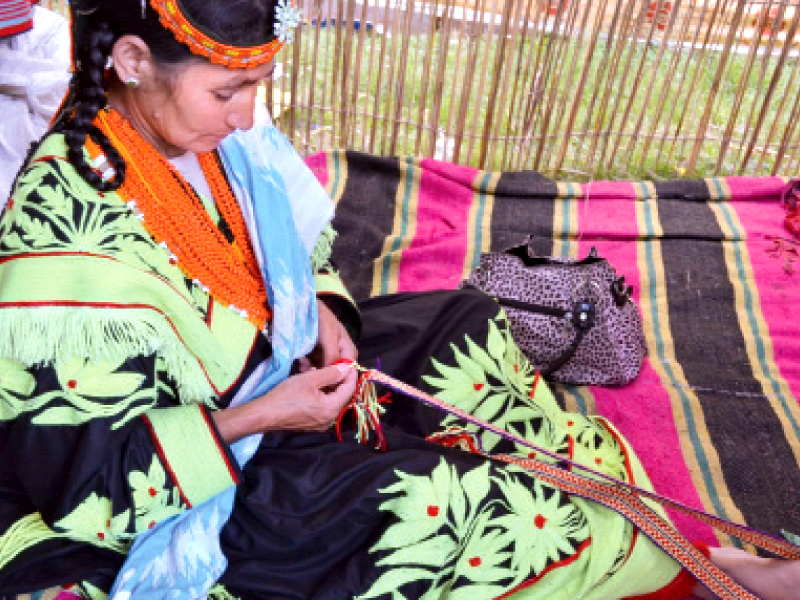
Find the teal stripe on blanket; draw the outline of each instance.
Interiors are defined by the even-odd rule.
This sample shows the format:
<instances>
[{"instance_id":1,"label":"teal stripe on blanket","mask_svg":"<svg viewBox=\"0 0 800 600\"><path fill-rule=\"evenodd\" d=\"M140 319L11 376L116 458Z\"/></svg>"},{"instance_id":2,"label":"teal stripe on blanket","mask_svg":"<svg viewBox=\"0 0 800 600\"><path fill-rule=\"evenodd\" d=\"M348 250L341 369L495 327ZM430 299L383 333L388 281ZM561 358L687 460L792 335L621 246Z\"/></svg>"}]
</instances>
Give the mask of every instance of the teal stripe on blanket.
<instances>
[{"instance_id":1,"label":"teal stripe on blanket","mask_svg":"<svg viewBox=\"0 0 800 600\"><path fill-rule=\"evenodd\" d=\"M647 290L642 289L642 293L648 293L650 297L651 314L656 348L657 359L669 378L671 386L680 399L686 421L688 432L708 495L713 505L715 514L725 519L729 518L720 499L720 496L710 471L708 460L697 430L697 425L694 419L690 401L683 386L676 375L670 360L665 355L664 343L661 332L664 325L660 322L658 311L658 297L656 269L652 249L655 242L651 241L655 236L652 210L654 204L646 202L643 207L646 240L643 245L645 250L645 260L647 267L649 284Z\"/></svg>"},{"instance_id":2,"label":"teal stripe on blanket","mask_svg":"<svg viewBox=\"0 0 800 600\"><path fill-rule=\"evenodd\" d=\"M570 228L572 203L572 195L571 184L567 184L569 191L569 195L561 199L562 210L561 213L562 215L561 230L559 234L559 248L556 254L557 256L566 257L570 256L570 236L571 232Z\"/></svg>"},{"instance_id":3,"label":"teal stripe on blanket","mask_svg":"<svg viewBox=\"0 0 800 600\"><path fill-rule=\"evenodd\" d=\"M340 152L333 152L331 153L333 160L334 169L332 185L331 184L330 188L334 197L339 189L341 175Z\"/></svg>"},{"instance_id":4,"label":"teal stripe on blanket","mask_svg":"<svg viewBox=\"0 0 800 600\"><path fill-rule=\"evenodd\" d=\"M733 209L728 202L720 202L719 204L726 223L733 235L731 242L736 262L736 274L744 294L744 303L747 316L747 324L750 328L750 335L755 344L758 361L763 374L768 379L772 392L779 400L784 413L791 426L796 437L800 438L800 428L789 407L789 402L782 390L782 385L774 378L774 371L769 362L763 341L764 337L769 335L769 331L763 331L756 316L753 304L753 296L758 293L753 288L753 282L749 281L745 273L745 267L743 253L743 245L748 235L737 225L737 221L732 214ZM713 179L715 184L722 196L722 192L718 179Z\"/></svg>"},{"instance_id":5,"label":"teal stripe on blanket","mask_svg":"<svg viewBox=\"0 0 800 600\"><path fill-rule=\"evenodd\" d=\"M487 171L482 177L480 181L479 188L478 205L476 210L474 228L474 236L475 242L471 259L471 264L473 268L478 265L482 251L483 231L482 225L486 208L487 190L493 174Z\"/></svg>"},{"instance_id":6,"label":"teal stripe on blanket","mask_svg":"<svg viewBox=\"0 0 800 600\"><path fill-rule=\"evenodd\" d=\"M414 160L411 156L405 159L406 166L404 195L403 196L401 212L401 227L399 235L394 240L390 252L384 257L382 265L380 295L388 294L388 290L392 261L392 255L400 249L407 233L409 222L409 207L412 190L414 167Z\"/></svg>"}]
</instances>

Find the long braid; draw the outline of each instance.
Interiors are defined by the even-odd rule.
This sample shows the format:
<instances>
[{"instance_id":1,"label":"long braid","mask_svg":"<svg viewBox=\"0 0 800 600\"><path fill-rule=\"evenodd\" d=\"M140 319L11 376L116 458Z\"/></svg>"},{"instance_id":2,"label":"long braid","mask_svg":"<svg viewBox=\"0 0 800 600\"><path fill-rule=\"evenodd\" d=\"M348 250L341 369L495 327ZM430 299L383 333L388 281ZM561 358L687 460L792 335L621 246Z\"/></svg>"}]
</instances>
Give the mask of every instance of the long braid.
<instances>
[{"instance_id":1,"label":"long braid","mask_svg":"<svg viewBox=\"0 0 800 600\"><path fill-rule=\"evenodd\" d=\"M107 100L104 85L104 72L115 38L108 24L101 20L88 33L88 43L84 49L79 49L75 75L77 82L76 108L61 128L68 148L67 158L81 176L98 191L109 191L117 189L124 182L125 162L112 144L92 123L98 112L106 106ZM86 161L84 150L87 137L91 137L101 148L114 171L113 179L105 179Z\"/></svg>"}]
</instances>

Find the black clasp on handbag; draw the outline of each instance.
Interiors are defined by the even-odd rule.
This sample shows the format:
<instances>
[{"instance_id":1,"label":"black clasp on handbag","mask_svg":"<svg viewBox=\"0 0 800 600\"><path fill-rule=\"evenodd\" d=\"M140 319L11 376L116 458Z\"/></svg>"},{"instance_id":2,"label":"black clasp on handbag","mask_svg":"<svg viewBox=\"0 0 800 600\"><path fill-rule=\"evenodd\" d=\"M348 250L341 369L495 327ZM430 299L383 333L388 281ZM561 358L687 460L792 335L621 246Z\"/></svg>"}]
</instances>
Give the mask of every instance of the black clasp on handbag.
<instances>
[{"instance_id":1,"label":"black clasp on handbag","mask_svg":"<svg viewBox=\"0 0 800 600\"><path fill-rule=\"evenodd\" d=\"M621 308L629 301L633 291L632 286L625 286L625 277L621 276L613 281L611 285L611 294L616 305Z\"/></svg>"},{"instance_id":2,"label":"black clasp on handbag","mask_svg":"<svg viewBox=\"0 0 800 600\"><path fill-rule=\"evenodd\" d=\"M570 315L566 315L571 321L574 327L579 330L589 330L594 324L596 313L594 303L589 301L579 301L574 304Z\"/></svg>"}]
</instances>

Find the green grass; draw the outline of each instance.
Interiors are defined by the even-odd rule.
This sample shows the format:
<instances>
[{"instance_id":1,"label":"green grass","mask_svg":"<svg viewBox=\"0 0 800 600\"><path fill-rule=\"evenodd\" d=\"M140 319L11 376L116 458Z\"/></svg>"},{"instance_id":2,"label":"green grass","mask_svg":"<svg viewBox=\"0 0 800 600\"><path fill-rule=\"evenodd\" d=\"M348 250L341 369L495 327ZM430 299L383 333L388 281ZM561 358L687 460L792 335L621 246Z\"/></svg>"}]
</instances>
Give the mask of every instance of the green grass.
<instances>
[{"instance_id":1,"label":"green grass","mask_svg":"<svg viewBox=\"0 0 800 600\"><path fill-rule=\"evenodd\" d=\"M587 57L588 42L543 34L527 39L513 50L527 58L512 65L517 86L514 108L494 115L492 134L518 139L492 148L485 165L487 169L534 168L552 176L571 179L606 178L646 178L771 173L776 154L757 152L743 165L743 149L746 141L761 110L767 87L774 75L778 58L758 59L750 70L746 55L733 54L725 66L706 131L693 169L686 169L695 142L681 138L696 136L723 55L714 50L703 54L635 42L612 47L602 39L596 44L568 142L564 148L566 116L575 102L578 75ZM390 145L391 122L373 119L373 101L379 99L378 115L395 121L394 104L399 74L391 70L400 62L400 39L365 34L356 113L348 118L348 137L342 137L341 116L330 107L341 107L341 75L346 67L350 83L354 80L354 62L343 66L343 55L334 53L335 32L323 28L320 38L313 105L324 110L295 110L297 141L309 152L338 146L395 155L426 154L433 132L423 131L421 148L416 153L416 127L401 127L395 146ZM465 57L472 47L479 64L493 65L498 49L497 38L483 35L448 44L439 121L440 137L449 124L453 131L462 111L467 132L475 125L479 136L488 111L488 94L475 94L483 69L476 69L471 86L464 86ZM434 97L430 85L423 87L422 53L430 46L428 36L409 36L405 77L405 95L399 120L418 123L421 105L430 124ZM798 58L788 59L776 83L756 145L763 146L774 125L773 148L787 128L797 86L792 76ZM301 35L301 64L297 76L302 91L295 103L303 107L309 103L313 30ZM479 166L476 141L470 154L467 141L458 162ZM729 127L732 140L720 162L722 136ZM385 42L386 52L381 69L376 68L381 47ZM538 54L555 58L548 69L543 60L536 61ZM372 79L366 80L370 56L375 61ZM734 118L733 111L740 86L744 93ZM291 52L284 53L287 71L293 68ZM558 170L556 157L562 149L566 155ZM464 107L461 94L465 87L471 92ZM369 134L375 126L377 135L371 148ZM784 157L783 169L793 162L793 157ZM278 116L279 123L287 124L287 113ZM632 82L641 64L638 87ZM440 34L434 34L433 47L438 48ZM351 85L344 92L349 100L354 92ZM456 71L456 55L461 52L460 68ZM656 100L663 96L665 102L660 111ZM434 59L432 79L440 64ZM379 85L376 72L384 74ZM787 98L782 112L779 103ZM632 139L639 121L638 136ZM646 134L654 136L648 144Z\"/></svg>"}]
</instances>

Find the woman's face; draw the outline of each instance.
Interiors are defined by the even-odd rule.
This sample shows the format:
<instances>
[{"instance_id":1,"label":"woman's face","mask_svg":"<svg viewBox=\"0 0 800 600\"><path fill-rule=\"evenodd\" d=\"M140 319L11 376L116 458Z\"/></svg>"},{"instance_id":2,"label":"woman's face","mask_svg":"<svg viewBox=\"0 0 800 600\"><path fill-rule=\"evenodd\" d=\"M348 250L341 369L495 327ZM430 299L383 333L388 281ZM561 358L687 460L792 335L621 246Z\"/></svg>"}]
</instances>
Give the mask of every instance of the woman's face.
<instances>
[{"instance_id":1,"label":"woman's face","mask_svg":"<svg viewBox=\"0 0 800 600\"><path fill-rule=\"evenodd\" d=\"M175 67L175 73L154 72L154 76L143 82L136 88L124 90L122 101L125 115L141 135L167 157L178 156L188 151L200 153L215 149L235 129L247 130L252 126L257 88L260 82L272 74L274 62L249 69L231 69L202 60L193 60Z\"/></svg>"}]
</instances>

